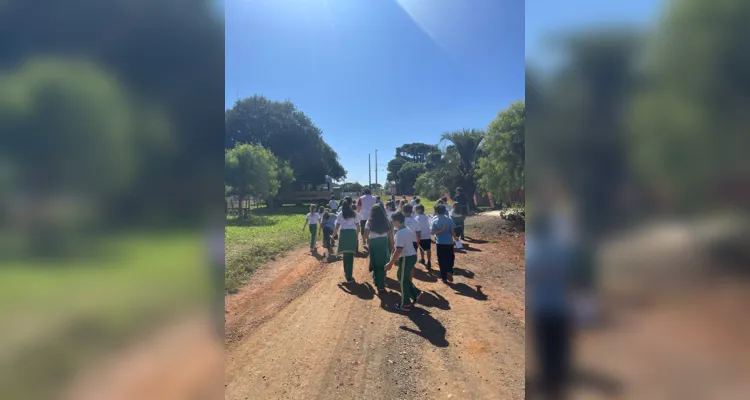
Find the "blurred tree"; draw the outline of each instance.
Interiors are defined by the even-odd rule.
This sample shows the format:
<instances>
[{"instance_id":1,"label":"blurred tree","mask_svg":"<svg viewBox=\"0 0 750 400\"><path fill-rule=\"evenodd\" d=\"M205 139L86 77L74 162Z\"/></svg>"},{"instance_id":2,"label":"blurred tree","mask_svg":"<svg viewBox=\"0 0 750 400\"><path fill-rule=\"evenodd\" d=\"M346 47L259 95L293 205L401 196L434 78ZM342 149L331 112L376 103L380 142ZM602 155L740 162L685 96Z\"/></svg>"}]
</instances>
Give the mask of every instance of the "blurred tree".
<instances>
[{"instance_id":1,"label":"blurred tree","mask_svg":"<svg viewBox=\"0 0 750 400\"><path fill-rule=\"evenodd\" d=\"M401 158L409 162L425 164L430 154L438 151L437 146L423 143L412 143L401 146L396 149L396 158Z\"/></svg>"},{"instance_id":2,"label":"blurred tree","mask_svg":"<svg viewBox=\"0 0 750 400\"><path fill-rule=\"evenodd\" d=\"M354 182L348 183L341 184L341 188L342 192L361 192L364 188L360 183L356 182Z\"/></svg>"},{"instance_id":3,"label":"blurred tree","mask_svg":"<svg viewBox=\"0 0 750 400\"><path fill-rule=\"evenodd\" d=\"M321 130L315 126L310 118L289 101L281 102L272 101L258 95L237 101L226 113L225 148L232 148L238 143L248 143L257 144L267 148L280 159L288 161L295 172L295 177L298 181L317 182L324 183L327 177L337 180L346 177L346 172L339 162L337 153L323 140Z\"/></svg>"},{"instance_id":4,"label":"blurred tree","mask_svg":"<svg viewBox=\"0 0 750 400\"><path fill-rule=\"evenodd\" d=\"M459 157L455 147L451 145L446 148L444 152L438 154L440 158L433 157L432 161L428 163L428 170L418 178L415 185L415 189L419 192L421 196L433 200L437 200L460 185L461 177L459 173Z\"/></svg>"},{"instance_id":5,"label":"blurred tree","mask_svg":"<svg viewBox=\"0 0 750 400\"><path fill-rule=\"evenodd\" d=\"M477 172L478 160L480 156L480 147L484 139L484 131L473 129L464 129L464 130L443 134L440 141L450 141L454 146L459 158L458 170L460 177L460 184L467 195L468 199L468 206L470 210L475 208L473 197L477 189L477 184L476 180Z\"/></svg>"},{"instance_id":6,"label":"blurred tree","mask_svg":"<svg viewBox=\"0 0 750 400\"><path fill-rule=\"evenodd\" d=\"M500 201L511 202L516 200L514 196L524 188L525 168L525 101L516 101L505 110L501 111L489 125L483 146L483 157L479 159L480 186L486 191L493 194Z\"/></svg>"},{"instance_id":7,"label":"blurred tree","mask_svg":"<svg viewBox=\"0 0 750 400\"><path fill-rule=\"evenodd\" d=\"M644 65L647 85L638 93L634 108L632 151L632 164L640 181L669 198L685 211L702 210L708 201L722 203L730 202L746 207L750 200L745 189L750 182L749 160L750 138L748 134L750 101L750 2L742 1L707 2L691 0L672 3L661 23L648 51Z\"/></svg>"},{"instance_id":8,"label":"blurred tree","mask_svg":"<svg viewBox=\"0 0 750 400\"><path fill-rule=\"evenodd\" d=\"M406 159L397 156L397 157L389 161L387 165L387 172L388 170L387 179L390 182L395 182L395 188L396 192L402 193L403 189L400 183L399 179L398 174L401 169L408 161Z\"/></svg>"}]
</instances>

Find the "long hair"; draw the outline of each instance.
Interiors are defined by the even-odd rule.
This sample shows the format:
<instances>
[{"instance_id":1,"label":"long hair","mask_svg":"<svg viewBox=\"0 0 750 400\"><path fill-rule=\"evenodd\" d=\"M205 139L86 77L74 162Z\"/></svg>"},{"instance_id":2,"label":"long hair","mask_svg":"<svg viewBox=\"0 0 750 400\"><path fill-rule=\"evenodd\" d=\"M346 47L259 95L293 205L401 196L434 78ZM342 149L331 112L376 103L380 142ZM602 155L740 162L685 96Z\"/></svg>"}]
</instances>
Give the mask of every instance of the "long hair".
<instances>
[{"instance_id":1,"label":"long hair","mask_svg":"<svg viewBox=\"0 0 750 400\"><path fill-rule=\"evenodd\" d=\"M372 207L370 215L369 223L370 231L379 234L387 233L390 229L390 225L385 211L381 206L376 204Z\"/></svg>"},{"instance_id":2,"label":"long hair","mask_svg":"<svg viewBox=\"0 0 750 400\"><path fill-rule=\"evenodd\" d=\"M343 208L342 206L342 216L346 219L352 219L356 217L356 213L355 212L352 208L352 206L347 203L345 203Z\"/></svg>"}]
</instances>

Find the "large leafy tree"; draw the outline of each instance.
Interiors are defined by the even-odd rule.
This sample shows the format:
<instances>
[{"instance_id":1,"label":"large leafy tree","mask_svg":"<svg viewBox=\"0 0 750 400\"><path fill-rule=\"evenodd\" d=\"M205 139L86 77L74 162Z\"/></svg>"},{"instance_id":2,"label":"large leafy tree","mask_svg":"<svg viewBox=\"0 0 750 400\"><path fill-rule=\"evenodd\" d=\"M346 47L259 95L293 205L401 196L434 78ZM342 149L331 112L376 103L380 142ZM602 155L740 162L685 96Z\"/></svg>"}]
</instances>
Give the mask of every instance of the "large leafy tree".
<instances>
[{"instance_id":1,"label":"large leafy tree","mask_svg":"<svg viewBox=\"0 0 750 400\"><path fill-rule=\"evenodd\" d=\"M225 179L226 185L230 186L238 197L239 205L248 196L259 198L268 198L276 195L283 181L291 179L292 171L285 163L281 162L268 150L258 145L246 144L238 144L232 149L225 152Z\"/></svg>"},{"instance_id":2,"label":"large leafy tree","mask_svg":"<svg viewBox=\"0 0 750 400\"><path fill-rule=\"evenodd\" d=\"M397 181L402 190L400 191L403 193L414 193L414 186L418 178L421 174L425 172L425 168L423 164L411 162L408 162L402 166L397 175L398 179Z\"/></svg>"},{"instance_id":3,"label":"large leafy tree","mask_svg":"<svg viewBox=\"0 0 750 400\"><path fill-rule=\"evenodd\" d=\"M465 129L460 131L445 133L441 136L441 142L448 141L452 143L458 156L459 161L458 166L458 173L461 185L467 195L470 209L476 207L473 203L473 196L476 192L477 186L477 173L478 161L480 154L480 147L484 139L484 131L473 129Z\"/></svg>"},{"instance_id":4,"label":"large leafy tree","mask_svg":"<svg viewBox=\"0 0 750 400\"><path fill-rule=\"evenodd\" d=\"M401 158L409 162L418 163L422 164L426 163L430 154L437 152L438 150L437 146L423 143L412 143L401 146L396 149L396 158Z\"/></svg>"},{"instance_id":5,"label":"large leafy tree","mask_svg":"<svg viewBox=\"0 0 750 400\"><path fill-rule=\"evenodd\" d=\"M523 189L525 174L525 102L520 100L513 103L506 109L500 112L488 127L483 147L483 157L479 160L480 184L482 188L497 197L501 201L512 202L516 200L515 196Z\"/></svg>"},{"instance_id":6,"label":"large leafy tree","mask_svg":"<svg viewBox=\"0 0 750 400\"><path fill-rule=\"evenodd\" d=\"M446 193L453 191L456 187L460 185L459 164L460 162L458 154L454 146L450 145L446 147L445 151L432 154L425 173L419 176L415 185L415 189L424 197L433 200L440 198Z\"/></svg>"},{"instance_id":7,"label":"large leafy tree","mask_svg":"<svg viewBox=\"0 0 750 400\"><path fill-rule=\"evenodd\" d=\"M680 206L685 211L701 210L707 202L732 202L746 206L748 181L748 151L750 144L748 111L750 107L750 1L711 2L687 0L673 3L668 11L670 17L664 19L648 49L644 70L648 84L636 95L631 153L633 168L639 181L651 188L657 188L673 206Z\"/></svg>"},{"instance_id":8,"label":"large leafy tree","mask_svg":"<svg viewBox=\"0 0 750 400\"><path fill-rule=\"evenodd\" d=\"M289 101L279 102L269 100L262 96L256 96L240 100L226 113L225 148L230 149L238 143L248 143L260 145L268 149L280 159L288 161L295 172L295 178L299 181L324 182L327 176L335 180L346 177L346 171L338 160L338 154L322 139L322 132L307 115L297 109L295 105Z\"/></svg>"}]
</instances>

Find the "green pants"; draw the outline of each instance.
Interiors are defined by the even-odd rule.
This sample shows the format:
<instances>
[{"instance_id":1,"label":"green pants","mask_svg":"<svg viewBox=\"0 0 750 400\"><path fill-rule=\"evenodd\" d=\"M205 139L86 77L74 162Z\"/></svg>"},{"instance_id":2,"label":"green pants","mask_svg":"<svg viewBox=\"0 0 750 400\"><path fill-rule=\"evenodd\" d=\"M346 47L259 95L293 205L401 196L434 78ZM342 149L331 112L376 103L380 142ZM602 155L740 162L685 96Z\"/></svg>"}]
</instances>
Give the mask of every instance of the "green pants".
<instances>
[{"instance_id":1,"label":"green pants","mask_svg":"<svg viewBox=\"0 0 750 400\"><path fill-rule=\"evenodd\" d=\"M310 223L309 228L311 235L310 245L310 249L314 249L316 241L316 236L318 229L318 225L316 224L311 224Z\"/></svg>"},{"instance_id":2,"label":"green pants","mask_svg":"<svg viewBox=\"0 0 750 400\"><path fill-rule=\"evenodd\" d=\"M415 255L399 258L397 274L401 288L402 306L409 305L416 300L421 291L415 287L412 281L412 271L417 262L417 258L416 254Z\"/></svg>"},{"instance_id":3,"label":"green pants","mask_svg":"<svg viewBox=\"0 0 750 400\"><path fill-rule=\"evenodd\" d=\"M349 280L353 279L353 270L354 258L354 254L350 253L347 253L343 254L343 260L345 279Z\"/></svg>"},{"instance_id":4,"label":"green pants","mask_svg":"<svg viewBox=\"0 0 750 400\"><path fill-rule=\"evenodd\" d=\"M389 246L389 241L387 237L378 237L374 238L370 238L369 269L372 274L375 285L378 290L385 290L385 270L384 268L390 259Z\"/></svg>"}]
</instances>

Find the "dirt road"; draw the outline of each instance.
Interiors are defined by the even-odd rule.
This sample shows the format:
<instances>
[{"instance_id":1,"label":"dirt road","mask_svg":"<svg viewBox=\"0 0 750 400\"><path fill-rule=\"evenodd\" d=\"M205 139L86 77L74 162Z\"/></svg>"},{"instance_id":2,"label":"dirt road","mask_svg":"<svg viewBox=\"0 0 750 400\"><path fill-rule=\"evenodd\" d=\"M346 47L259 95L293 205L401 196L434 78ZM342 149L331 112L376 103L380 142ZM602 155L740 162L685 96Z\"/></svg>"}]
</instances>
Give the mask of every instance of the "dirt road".
<instances>
[{"instance_id":1,"label":"dirt road","mask_svg":"<svg viewBox=\"0 0 750 400\"><path fill-rule=\"evenodd\" d=\"M388 273L389 294L378 297L367 274L367 258L355 258L355 285L340 285L344 272L341 261L326 263L301 250L259 269L246 287L226 299L226 399L522 399L524 395L524 238L522 233L500 233L503 221L495 217L481 217L469 222L469 249L457 256L455 281L449 286L442 284L435 273L428 273L422 265L415 274L415 284L425 292L419 305L407 315L396 312L389 306L399 300L394 269Z\"/></svg>"}]
</instances>

